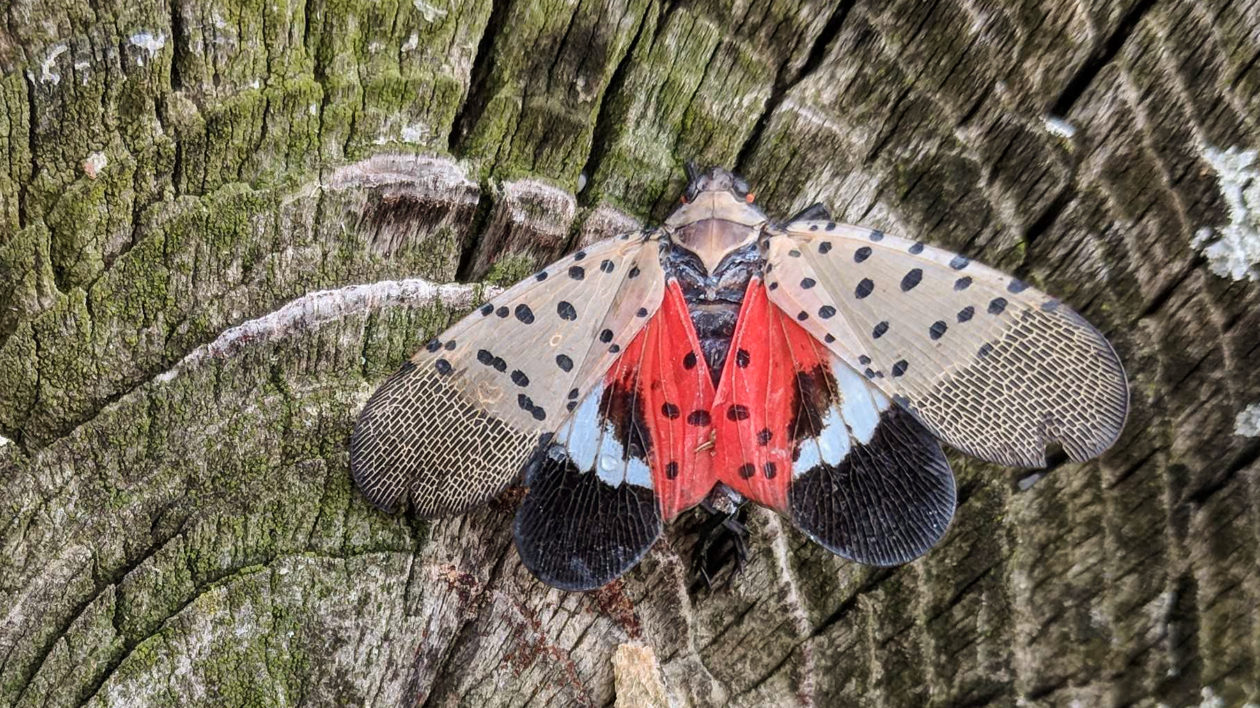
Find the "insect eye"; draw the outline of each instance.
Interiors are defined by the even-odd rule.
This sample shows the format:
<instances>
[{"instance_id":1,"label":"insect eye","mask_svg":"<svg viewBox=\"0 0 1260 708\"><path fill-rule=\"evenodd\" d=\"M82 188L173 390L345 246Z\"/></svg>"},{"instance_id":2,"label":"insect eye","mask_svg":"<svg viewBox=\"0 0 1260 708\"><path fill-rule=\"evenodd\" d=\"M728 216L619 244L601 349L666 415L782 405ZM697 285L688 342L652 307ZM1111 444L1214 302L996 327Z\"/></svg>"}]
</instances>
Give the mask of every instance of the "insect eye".
<instances>
[{"instance_id":1,"label":"insect eye","mask_svg":"<svg viewBox=\"0 0 1260 708\"><path fill-rule=\"evenodd\" d=\"M686 195L685 194L680 197L680 203L684 204L688 204L688 199Z\"/></svg>"},{"instance_id":2,"label":"insect eye","mask_svg":"<svg viewBox=\"0 0 1260 708\"><path fill-rule=\"evenodd\" d=\"M745 201L750 204L754 202L755 194L751 193L745 194Z\"/></svg>"}]
</instances>

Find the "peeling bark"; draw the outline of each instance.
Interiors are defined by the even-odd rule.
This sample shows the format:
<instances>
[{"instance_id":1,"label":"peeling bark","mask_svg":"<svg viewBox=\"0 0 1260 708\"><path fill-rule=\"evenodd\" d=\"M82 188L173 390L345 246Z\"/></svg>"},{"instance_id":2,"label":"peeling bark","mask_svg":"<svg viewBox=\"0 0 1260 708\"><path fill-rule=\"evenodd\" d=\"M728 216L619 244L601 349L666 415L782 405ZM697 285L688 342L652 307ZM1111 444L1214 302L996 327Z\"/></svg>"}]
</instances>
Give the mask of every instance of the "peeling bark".
<instances>
[{"instance_id":1,"label":"peeling bark","mask_svg":"<svg viewBox=\"0 0 1260 708\"><path fill-rule=\"evenodd\" d=\"M1240 705L1260 699L1260 440L1255 423L1260 392L1260 18L1256 3L1173 0L1068 3L577 0L174 1L150 5L17 0L0 9L0 428L0 662L0 704L624 704L636 699L674 705ZM543 587L520 565L510 539L512 493L472 515L431 523L377 513L352 488L346 445L355 414L376 385L419 345L499 286L592 239L661 219L677 195L686 158L741 170L771 213L784 215L821 200L841 219L912 235L1003 268L1074 305L1114 341L1132 380L1133 410L1122 440L1100 460L1038 472L1004 470L953 455L961 506L944 543L900 569L858 568L823 551L769 513L752 514L753 553L745 573L724 589L689 592L685 517L629 576L593 594L566 594Z\"/></svg>"}]
</instances>

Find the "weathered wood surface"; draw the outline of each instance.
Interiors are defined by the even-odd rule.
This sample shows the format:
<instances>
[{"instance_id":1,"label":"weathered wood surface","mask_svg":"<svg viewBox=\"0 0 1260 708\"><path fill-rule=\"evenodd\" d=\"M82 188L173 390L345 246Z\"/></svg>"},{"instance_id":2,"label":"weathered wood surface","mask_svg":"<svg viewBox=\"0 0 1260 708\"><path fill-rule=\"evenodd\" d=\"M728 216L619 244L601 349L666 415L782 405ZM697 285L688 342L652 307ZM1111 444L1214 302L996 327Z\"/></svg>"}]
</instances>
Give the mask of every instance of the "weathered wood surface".
<instances>
[{"instance_id":1,"label":"weathered wood surface","mask_svg":"<svg viewBox=\"0 0 1260 708\"><path fill-rule=\"evenodd\" d=\"M809 0L473 0L174 0L164 3L11 0L0 17L0 435L0 672L0 704L610 704L623 675L623 695L657 695L625 644L653 648L669 700L678 705L1067 705L1239 705L1260 700L1260 406L1260 283L1260 160L1260 3L1174 0L996 3L985 0L831 4ZM845 219L919 237L1010 270L1072 303L1113 338L1133 381L1133 411L1123 439L1100 461L1027 476L954 457L963 501L946 542L918 562L892 571L861 568L830 556L765 512L753 515L754 557L731 588L689 595L683 561L691 540L677 527L626 580L594 594L565 594L542 587L519 564L509 538L512 498L465 517L427 524L375 512L353 490L345 450L354 415L372 389L420 342L481 296L472 285L437 290L420 280L505 283L584 240L663 215L677 193L685 157L740 169L778 215L821 199Z\"/></svg>"}]
</instances>

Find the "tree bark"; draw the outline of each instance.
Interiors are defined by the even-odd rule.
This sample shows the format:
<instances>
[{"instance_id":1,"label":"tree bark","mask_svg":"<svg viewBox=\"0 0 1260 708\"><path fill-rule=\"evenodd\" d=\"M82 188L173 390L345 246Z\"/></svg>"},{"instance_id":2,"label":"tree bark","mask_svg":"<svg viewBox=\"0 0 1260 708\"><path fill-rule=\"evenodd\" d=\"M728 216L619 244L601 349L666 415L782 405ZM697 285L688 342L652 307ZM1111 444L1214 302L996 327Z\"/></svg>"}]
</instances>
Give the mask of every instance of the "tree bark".
<instances>
[{"instance_id":1,"label":"tree bark","mask_svg":"<svg viewBox=\"0 0 1260 708\"><path fill-rule=\"evenodd\" d=\"M655 0L180 0L144 6L120 0L14 0L0 15L0 447L0 705L194 704L675 705L1239 705L1260 700L1260 270L1260 4L1182 0L1058 3ZM346 446L355 415L373 389L422 343L485 295L584 242L663 217L680 190L684 158L739 170L778 217L820 200L840 219L926 240L1008 270L1067 301L1112 338L1131 377L1132 410L1124 436L1100 461L1018 473L953 455L961 503L945 542L909 566L873 570L835 558L766 511L751 514L753 555L730 586L689 593L686 522L675 524L636 570L597 593L551 591L519 565L509 526L518 492L467 516L429 523L376 512L352 486Z\"/></svg>"}]
</instances>

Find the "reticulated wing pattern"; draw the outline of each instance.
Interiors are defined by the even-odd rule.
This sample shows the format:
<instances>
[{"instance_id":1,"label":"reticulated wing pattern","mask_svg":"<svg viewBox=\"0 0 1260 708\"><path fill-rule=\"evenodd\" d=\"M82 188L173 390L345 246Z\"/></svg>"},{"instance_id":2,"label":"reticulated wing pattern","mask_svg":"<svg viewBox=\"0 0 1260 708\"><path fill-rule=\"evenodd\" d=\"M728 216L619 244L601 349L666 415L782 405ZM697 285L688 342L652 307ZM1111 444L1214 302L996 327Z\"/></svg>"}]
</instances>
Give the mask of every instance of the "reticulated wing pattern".
<instances>
[{"instance_id":1,"label":"reticulated wing pattern","mask_svg":"<svg viewBox=\"0 0 1260 708\"><path fill-rule=\"evenodd\" d=\"M936 435L954 447L982 459L1016 466L1044 466L1046 445L1059 443L1073 461L1098 456L1118 438L1127 412L1127 384L1121 364L1107 340L1073 310L1016 279L955 254L860 227L817 221L793 223L784 231L763 240L770 300L892 399L916 415Z\"/></svg>"},{"instance_id":2,"label":"reticulated wing pattern","mask_svg":"<svg viewBox=\"0 0 1260 708\"><path fill-rule=\"evenodd\" d=\"M657 233L624 235L589 246L518 283L432 340L374 393L360 415L351 442L351 467L356 481L372 503L392 511L406 494L420 516L460 513L498 493L517 476L534 451L541 434L557 430L659 308L664 288Z\"/></svg>"}]
</instances>

